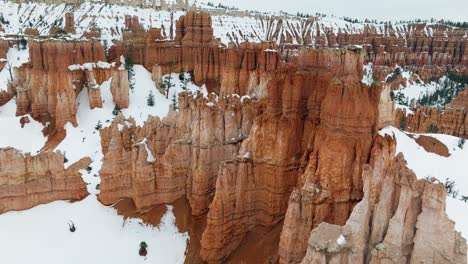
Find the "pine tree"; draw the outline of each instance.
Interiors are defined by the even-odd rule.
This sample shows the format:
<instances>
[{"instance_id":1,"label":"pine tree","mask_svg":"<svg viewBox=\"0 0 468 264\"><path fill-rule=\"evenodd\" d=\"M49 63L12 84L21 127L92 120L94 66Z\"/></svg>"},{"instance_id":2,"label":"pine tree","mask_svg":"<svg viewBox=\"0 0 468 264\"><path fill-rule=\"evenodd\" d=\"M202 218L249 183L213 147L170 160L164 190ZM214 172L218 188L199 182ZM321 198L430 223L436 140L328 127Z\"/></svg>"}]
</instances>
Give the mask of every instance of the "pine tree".
<instances>
[{"instance_id":1,"label":"pine tree","mask_svg":"<svg viewBox=\"0 0 468 264\"><path fill-rule=\"evenodd\" d=\"M178 109L177 102L177 98L176 94L174 94L172 99L172 103L173 111L177 111Z\"/></svg>"},{"instance_id":2,"label":"pine tree","mask_svg":"<svg viewBox=\"0 0 468 264\"><path fill-rule=\"evenodd\" d=\"M148 246L145 241L142 241L140 244L139 255L142 256L146 256L147 254L147 248Z\"/></svg>"},{"instance_id":3,"label":"pine tree","mask_svg":"<svg viewBox=\"0 0 468 264\"><path fill-rule=\"evenodd\" d=\"M171 75L176 65L176 62L174 61L169 61L171 62L167 62L166 65L169 69L169 74L167 78L166 79L167 83L166 84L166 99L168 98L171 87L175 86L170 82L172 81L172 77Z\"/></svg>"},{"instance_id":4,"label":"pine tree","mask_svg":"<svg viewBox=\"0 0 468 264\"><path fill-rule=\"evenodd\" d=\"M108 44L107 40L103 40L103 47L105 52L106 58L108 55L108 47L109 49Z\"/></svg>"},{"instance_id":5,"label":"pine tree","mask_svg":"<svg viewBox=\"0 0 468 264\"><path fill-rule=\"evenodd\" d=\"M125 60L125 68L127 69L128 73L129 86L132 91L134 90L135 82L134 78L135 74L134 72L133 55L133 46L129 46L127 53L127 56Z\"/></svg>"},{"instance_id":6,"label":"pine tree","mask_svg":"<svg viewBox=\"0 0 468 264\"><path fill-rule=\"evenodd\" d=\"M461 149L463 149L465 142L466 141L465 138L460 138L458 142L458 147Z\"/></svg>"},{"instance_id":7,"label":"pine tree","mask_svg":"<svg viewBox=\"0 0 468 264\"><path fill-rule=\"evenodd\" d=\"M153 93L151 90L147 98L147 105L151 107L153 107L155 104L154 98L155 98Z\"/></svg>"}]
</instances>

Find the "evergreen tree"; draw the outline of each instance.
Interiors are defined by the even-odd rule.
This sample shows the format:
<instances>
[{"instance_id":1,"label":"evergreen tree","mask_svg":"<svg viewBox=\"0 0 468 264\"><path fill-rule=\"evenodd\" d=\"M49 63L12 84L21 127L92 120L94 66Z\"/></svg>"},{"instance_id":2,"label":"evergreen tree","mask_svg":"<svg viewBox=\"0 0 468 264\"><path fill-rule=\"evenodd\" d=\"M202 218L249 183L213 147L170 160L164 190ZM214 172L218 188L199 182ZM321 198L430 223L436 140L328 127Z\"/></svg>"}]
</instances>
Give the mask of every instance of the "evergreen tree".
<instances>
[{"instance_id":1,"label":"evergreen tree","mask_svg":"<svg viewBox=\"0 0 468 264\"><path fill-rule=\"evenodd\" d=\"M135 84L134 76L135 76L134 70L133 55L133 46L130 45L127 51L127 56L125 59L125 68L126 68L128 72L128 76L129 86L132 91L133 92Z\"/></svg>"},{"instance_id":2,"label":"evergreen tree","mask_svg":"<svg viewBox=\"0 0 468 264\"><path fill-rule=\"evenodd\" d=\"M154 98L155 98L153 93L151 90L147 98L147 105L151 107L153 107L155 104Z\"/></svg>"},{"instance_id":3,"label":"evergreen tree","mask_svg":"<svg viewBox=\"0 0 468 264\"><path fill-rule=\"evenodd\" d=\"M99 131L102 127L102 126L100 119L95 127L96 128L94 129Z\"/></svg>"},{"instance_id":4,"label":"evergreen tree","mask_svg":"<svg viewBox=\"0 0 468 264\"><path fill-rule=\"evenodd\" d=\"M177 111L178 109L177 102L177 98L176 94L174 94L172 100L172 105L173 111Z\"/></svg>"},{"instance_id":5,"label":"evergreen tree","mask_svg":"<svg viewBox=\"0 0 468 264\"><path fill-rule=\"evenodd\" d=\"M139 255L142 256L146 256L147 254L147 248L148 246L145 241L142 241L140 244Z\"/></svg>"},{"instance_id":6,"label":"evergreen tree","mask_svg":"<svg viewBox=\"0 0 468 264\"><path fill-rule=\"evenodd\" d=\"M21 49L25 50L27 46L27 40L23 37L25 36L22 36L19 41L19 43L21 47Z\"/></svg>"},{"instance_id":7,"label":"evergreen tree","mask_svg":"<svg viewBox=\"0 0 468 264\"><path fill-rule=\"evenodd\" d=\"M175 61L171 61L166 63L166 68L167 66L169 70L169 74L165 81L166 81L165 90L166 88L166 99L168 98L170 90L174 85L171 83L172 79L172 73L176 65L176 63Z\"/></svg>"},{"instance_id":8,"label":"evergreen tree","mask_svg":"<svg viewBox=\"0 0 468 264\"><path fill-rule=\"evenodd\" d=\"M402 116L400 119L400 129L404 131L405 130L407 129L407 118L406 116Z\"/></svg>"},{"instance_id":9,"label":"evergreen tree","mask_svg":"<svg viewBox=\"0 0 468 264\"><path fill-rule=\"evenodd\" d=\"M466 141L465 138L460 138L458 142L458 147L461 149L463 149L465 142Z\"/></svg>"}]
</instances>

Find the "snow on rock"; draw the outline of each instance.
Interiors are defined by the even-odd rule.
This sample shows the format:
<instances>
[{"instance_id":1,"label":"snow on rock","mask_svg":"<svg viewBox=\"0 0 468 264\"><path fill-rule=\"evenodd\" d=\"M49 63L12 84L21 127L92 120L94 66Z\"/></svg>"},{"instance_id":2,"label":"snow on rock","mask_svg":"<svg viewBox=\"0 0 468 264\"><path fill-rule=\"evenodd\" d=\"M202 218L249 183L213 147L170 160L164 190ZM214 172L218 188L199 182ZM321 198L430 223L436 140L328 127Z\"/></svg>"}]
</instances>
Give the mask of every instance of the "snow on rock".
<instances>
[{"instance_id":1,"label":"snow on rock","mask_svg":"<svg viewBox=\"0 0 468 264\"><path fill-rule=\"evenodd\" d=\"M56 264L108 263L119 264L158 263L162 264L171 263L184 263L186 245L188 238L188 233L180 233L175 225L175 218L172 212L172 207L168 205L168 210L162 219L161 224L157 227L146 225L139 219L123 219L113 208L104 206L98 202L96 196L91 195L82 201L73 203L61 201L39 206L25 211L11 212L0 215L0 248L8 250L2 250L1 262L11 264L39 263ZM140 257L138 253L140 241L145 241L148 245L148 254L146 258ZM74 222L77 231L70 233L68 223Z\"/></svg>"},{"instance_id":2,"label":"snow on rock","mask_svg":"<svg viewBox=\"0 0 468 264\"><path fill-rule=\"evenodd\" d=\"M11 70L11 75L15 76L14 75L14 73L13 68L18 67L19 67L23 64L29 62L30 58L29 57L29 48L27 47L23 49L18 50L17 46L15 46L8 49L6 61L8 62L0 72L0 91L6 91L8 82L9 81L11 80L10 72Z\"/></svg>"},{"instance_id":3,"label":"snow on rock","mask_svg":"<svg viewBox=\"0 0 468 264\"><path fill-rule=\"evenodd\" d=\"M342 246L343 245L347 242L346 241L345 237L341 234L336 241L338 245Z\"/></svg>"},{"instance_id":4,"label":"snow on rock","mask_svg":"<svg viewBox=\"0 0 468 264\"><path fill-rule=\"evenodd\" d=\"M109 69L115 66L115 62L111 63L104 62L100 61L96 62L98 63L89 62L91 63L78 64L74 64L67 67L70 71L79 70L91 70L95 68L105 69Z\"/></svg>"},{"instance_id":5,"label":"snow on rock","mask_svg":"<svg viewBox=\"0 0 468 264\"><path fill-rule=\"evenodd\" d=\"M34 120L30 115L20 116L16 117L16 100L12 99L6 104L0 107L0 121L1 127L0 148L12 147L21 151L24 153L30 153L34 155L42 149L48 139L43 135L42 131L44 127L41 123ZM27 116L30 122L25 124L23 128L21 126L20 119Z\"/></svg>"},{"instance_id":6,"label":"snow on rock","mask_svg":"<svg viewBox=\"0 0 468 264\"><path fill-rule=\"evenodd\" d=\"M144 145L145 149L147 153L147 156L146 161L150 163L154 163L156 160L152 152L149 148L147 144L147 138L145 138L139 143L137 144L141 144Z\"/></svg>"},{"instance_id":7,"label":"snow on rock","mask_svg":"<svg viewBox=\"0 0 468 264\"><path fill-rule=\"evenodd\" d=\"M456 183L455 188L460 192L457 198L448 197L446 210L449 217L456 222L456 229L462 233L466 239L468 236L468 203L464 203L460 199L462 195L468 196L468 179L466 172L468 157L468 143L462 149L458 145L460 138L442 134L411 134L403 132L394 127L386 127L379 132L380 135L389 135L395 137L397 142L396 149L396 154L402 152L406 160L408 168L414 171L416 175L419 179L433 177L439 180L440 182L445 183L447 178ZM428 152L413 139L409 135L417 136L422 135L433 137L440 141L448 147L450 155L449 157L445 157L432 153Z\"/></svg>"},{"instance_id":8,"label":"snow on rock","mask_svg":"<svg viewBox=\"0 0 468 264\"><path fill-rule=\"evenodd\" d=\"M373 79L373 65L370 61L368 64L363 66L364 72L363 78L362 79L362 83L363 83L370 87L372 84L374 80Z\"/></svg>"},{"instance_id":9,"label":"snow on rock","mask_svg":"<svg viewBox=\"0 0 468 264\"><path fill-rule=\"evenodd\" d=\"M90 157L93 161L90 166L91 170L81 170L84 180L88 185L88 192L95 194L99 193L97 186L100 182L99 176L99 172L102 166L103 155L99 130L95 128L99 125L103 128L110 126L113 120L116 116L112 113L115 107L110 89L111 78L102 84L100 88L103 101L103 108L90 109L88 93L87 89L83 89L78 96L77 101L77 120L78 126L74 128L70 122L65 126L66 134L66 138L56 147L55 151L61 151L69 161L64 165L67 167L85 157ZM179 78L179 74L172 73L172 82L175 86L171 88L168 99L158 91L150 73L142 65L134 65L135 77L135 88L129 92L129 108L122 109L121 112L125 118L134 117L137 126L142 126L149 116L156 116L163 118L168 114L173 97L177 97L177 94L183 91L184 84ZM201 92L206 95L207 93L205 86L201 88L187 80L187 91L196 92ZM154 106L148 106L147 99L151 90L154 95ZM188 73L184 76L188 79Z\"/></svg>"},{"instance_id":10,"label":"snow on rock","mask_svg":"<svg viewBox=\"0 0 468 264\"><path fill-rule=\"evenodd\" d=\"M412 111L410 107L396 103L395 104L395 109L405 110L406 116L410 115L414 115L414 111L413 110Z\"/></svg>"}]
</instances>

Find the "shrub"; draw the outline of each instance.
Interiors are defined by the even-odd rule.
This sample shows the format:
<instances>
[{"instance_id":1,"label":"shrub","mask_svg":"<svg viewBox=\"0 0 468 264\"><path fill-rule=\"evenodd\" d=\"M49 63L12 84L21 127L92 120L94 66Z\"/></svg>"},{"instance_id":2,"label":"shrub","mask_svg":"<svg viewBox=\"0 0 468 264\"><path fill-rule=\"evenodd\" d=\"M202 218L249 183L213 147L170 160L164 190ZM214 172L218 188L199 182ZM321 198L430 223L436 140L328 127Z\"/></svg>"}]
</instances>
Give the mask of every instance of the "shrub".
<instances>
[{"instance_id":1,"label":"shrub","mask_svg":"<svg viewBox=\"0 0 468 264\"><path fill-rule=\"evenodd\" d=\"M458 142L458 147L461 149L463 149L465 142L466 141L465 138L460 138Z\"/></svg>"},{"instance_id":2,"label":"shrub","mask_svg":"<svg viewBox=\"0 0 468 264\"><path fill-rule=\"evenodd\" d=\"M113 113L114 116L117 116L120 112L121 114L121 109L116 105L112 113Z\"/></svg>"},{"instance_id":3,"label":"shrub","mask_svg":"<svg viewBox=\"0 0 468 264\"><path fill-rule=\"evenodd\" d=\"M406 130L407 128L407 118L405 115L401 117L400 120L400 129L402 130Z\"/></svg>"},{"instance_id":4,"label":"shrub","mask_svg":"<svg viewBox=\"0 0 468 264\"><path fill-rule=\"evenodd\" d=\"M146 256L147 254L147 247L148 247L145 241L142 241L140 244L139 255L142 256Z\"/></svg>"},{"instance_id":5,"label":"shrub","mask_svg":"<svg viewBox=\"0 0 468 264\"><path fill-rule=\"evenodd\" d=\"M147 105L151 107L153 107L155 104L154 98L155 99L154 95L152 91L151 90L147 98Z\"/></svg>"},{"instance_id":6,"label":"shrub","mask_svg":"<svg viewBox=\"0 0 468 264\"><path fill-rule=\"evenodd\" d=\"M455 189L456 183L455 185L455 181L452 181L448 178L447 178L445 184L444 182L444 186L447 192L447 196L454 198L457 198L458 194L458 190Z\"/></svg>"},{"instance_id":7,"label":"shrub","mask_svg":"<svg viewBox=\"0 0 468 264\"><path fill-rule=\"evenodd\" d=\"M72 233L76 231L76 228L73 222L71 221L68 223L69 227L69 231L72 232Z\"/></svg>"},{"instance_id":8,"label":"shrub","mask_svg":"<svg viewBox=\"0 0 468 264\"><path fill-rule=\"evenodd\" d=\"M99 131L102 127L101 121L98 121L97 125L95 126L95 130L98 130Z\"/></svg>"},{"instance_id":9,"label":"shrub","mask_svg":"<svg viewBox=\"0 0 468 264\"><path fill-rule=\"evenodd\" d=\"M429 133L434 133L432 134L438 133L439 130L437 126L433 124L432 124L429 126L428 127L426 132Z\"/></svg>"}]
</instances>

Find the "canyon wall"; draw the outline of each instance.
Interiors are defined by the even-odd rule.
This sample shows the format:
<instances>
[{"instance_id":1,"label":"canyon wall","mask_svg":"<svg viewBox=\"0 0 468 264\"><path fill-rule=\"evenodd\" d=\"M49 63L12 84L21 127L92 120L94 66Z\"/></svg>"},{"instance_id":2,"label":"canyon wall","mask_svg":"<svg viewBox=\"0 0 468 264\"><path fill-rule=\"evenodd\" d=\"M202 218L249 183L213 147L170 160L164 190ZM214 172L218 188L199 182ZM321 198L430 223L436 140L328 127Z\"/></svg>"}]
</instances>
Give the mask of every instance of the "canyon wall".
<instances>
[{"instance_id":1,"label":"canyon wall","mask_svg":"<svg viewBox=\"0 0 468 264\"><path fill-rule=\"evenodd\" d=\"M103 48L100 42L74 41L28 41L30 62L19 68L14 68L15 73L13 81L9 84L17 101L17 115L31 114L32 117L43 122L50 122L52 131L62 132L65 123L70 122L76 127L76 97L85 85L91 92L91 107L99 107L100 92L91 89L110 77L111 69L93 69L94 66L86 67L82 69L79 66L89 63L96 63L100 61L106 61Z\"/></svg>"},{"instance_id":2,"label":"canyon wall","mask_svg":"<svg viewBox=\"0 0 468 264\"><path fill-rule=\"evenodd\" d=\"M170 112L163 120L151 116L142 127L137 127L134 120L118 116L109 127L100 130L103 157L99 200L109 206L124 198L132 199L138 211L144 212L158 205L172 203L181 198L187 198L194 216L206 216L207 224L201 239L200 257L209 264L226 261L255 227L271 228L283 222L278 253L279 263L382 263L426 260L428 250L434 253L430 260L443 263L466 263L466 243L453 229L453 224L444 214L445 193L441 186L418 180L406 167L401 155L394 160L394 141L377 135L378 129L407 117L409 131L423 132L432 124L437 125L439 132L466 137L467 113L458 106L464 102L463 98L456 102L457 110L418 109L413 116L397 110L394 118L389 86L362 84L363 65L370 61L380 68L377 74L383 76L394 63L427 67L427 79L451 68L466 71L467 58L465 54L467 43L460 30L447 30L448 40L435 31L431 37L419 34L425 29L416 27L413 31L378 33L369 28L362 34L327 33L326 38L314 43L319 49L286 47L272 42L224 46L214 37L211 17L205 12L189 12L177 21L174 41L165 41L160 29L142 30L137 17L126 17L125 37L110 49L108 60L120 64L121 55L151 70L155 82L159 83L163 74L184 71L191 72L196 85L206 84L210 95L180 93L178 101L179 110ZM30 62L15 70L15 77L9 88L17 99L17 115L29 114L42 122L51 122L52 133L61 132L68 121L76 126L76 97L83 88L88 89L91 108L103 107L99 85L112 76L111 89L114 101L119 108L129 108L128 72L110 67L84 66L91 62L107 61L99 41L43 41L29 41ZM12 149L0 150L0 171L6 175L0 185L7 195L0 199L0 211L17 210L58 199L81 199L87 194L76 170L87 166L84 160L66 170L62 167L63 155L49 152L24 156ZM429 218L449 238L439 239L442 233L430 233L425 224ZM8 95L0 94L0 102L9 100ZM353 46L339 49L349 44L363 44L363 48ZM71 16L67 16L69 31L72 23ZM401 241L394 237L403 233Z\"/></svg>"},{"instance_id":3,"label":"canyon wall","mask_svg":"<svg viewBox=\"0 0 468 264\"><path fill-rule=\"evenodd\" d=\"M445 211L446 190L442 184L435 184L425 180L417 180L415 174L406 167L406 163L401 153L394 159L395 147L395 141L388 137L384 138L379 136L376 140L372 151L370 165L366 165L363 170L364 192L364 197L355 207L346 223L342 226L325 223L321 224L311 232L307 248L307 252L301 263L452 263L466 263L467 246L466 241L459 233L454 230L455 223L447 218ZM297 207L298 199L294 198L292 206ZM293 214L300 212L296 209ZM287 263L299 263L297 262L283 262Z\"/></svg>"},{"instance_id":4,"label":"canyon wall","mask_svg":"<svg viewBox=\"0 0 468 264\"><path fill-rule=\"evenodd\" d=\"M441 133L455 136L468 138L468 112L464 109L453 109L449 108L444 110L444 109L425 107L419 107L408 113L403 109L397 109L395 113L395 121L394 126L396 127L403 128L409 132L420 133Z\"/></svg>"},{"instance_id":5,"label":"canyon wall","mask_svg":"<svg viewBox=\"0 0 468 264\"><path fill-rule=\"evenodd\" d=\"M66 169L64 167L64 155L50 151L41 152L33 157L31 154L24 154L17 150L10 148L6 149L0 149L0 214L12 210L25 210L37 205L59 200L80 200L88 195L85 182L84 183L78 170L86 168L91 162L90 158L85 158L72 165Z\"/></svg>"}]
</instances>

